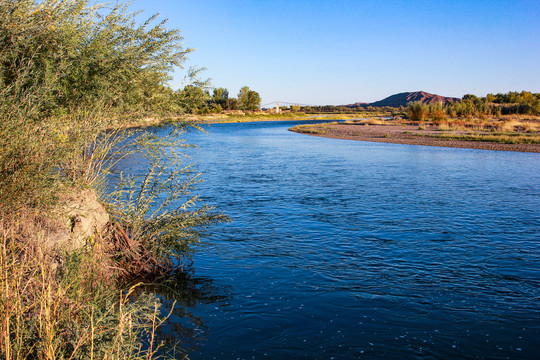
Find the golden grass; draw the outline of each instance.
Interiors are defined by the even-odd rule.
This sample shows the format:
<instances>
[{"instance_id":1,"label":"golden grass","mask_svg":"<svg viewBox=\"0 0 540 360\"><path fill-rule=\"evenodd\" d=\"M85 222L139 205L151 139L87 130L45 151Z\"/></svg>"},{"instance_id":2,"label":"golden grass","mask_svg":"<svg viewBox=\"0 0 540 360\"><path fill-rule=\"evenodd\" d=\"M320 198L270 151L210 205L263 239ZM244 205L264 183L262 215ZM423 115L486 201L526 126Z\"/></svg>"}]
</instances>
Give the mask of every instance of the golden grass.
<instances>
[{"instance_id":1,"label":"golden grass","mask_svg":"<svg viewBox=\"0 0 540 360\"><path fill-rule=\"evenodd\" d=\"M50 247L43 231L25 239L18 237L20 224L0 225L0 358L14 360L35 359L151 359L159 348L155 344L144 350L141 344L141 336L152 341L156 327L162 323L159 313L159 304L153 296L143 295L135 299L134 293L138 285L124 291L117 287L108 267L104 265L99 241L90 247L73 252L63 252Z\"/></svg>"},{"instance_id":2,"label":"golden grass","mask_svg":"<svg viewBox=\"0 0 540 360\"><path fill-rule=\"evenodd\" d=\"M298 125L288 129L291 131L300 133L309 134L322 135L327 133L329 131L320 125Z\"/></svg>"},{"instance_id":3,"label":"golden grass","mask_svg":"<svg viewBox=\"0 0 540 360\"><path fill-rule=\"evenodd\" d=\"M498 133L482 134L478 133L460 134L444 133L446 134L434 135L428 135L416 134L418 135L435 137L446 138L469 141L479 141L500 143L511 144L540 144L540 135L534 134L512 133Z\"/></svg>"},{"instance_id":4,"label":"golden grass","mask_svg":"<svg viewBox=\"0 0 540 360\"><path fill-rule=\"evenodd\" d=\"M367 118L369 119L364 119L356 120L351 122L347 121L343 124L350 125L386 125L390 122L384 120L380 118Z\"/></svg>"}]
</instances>

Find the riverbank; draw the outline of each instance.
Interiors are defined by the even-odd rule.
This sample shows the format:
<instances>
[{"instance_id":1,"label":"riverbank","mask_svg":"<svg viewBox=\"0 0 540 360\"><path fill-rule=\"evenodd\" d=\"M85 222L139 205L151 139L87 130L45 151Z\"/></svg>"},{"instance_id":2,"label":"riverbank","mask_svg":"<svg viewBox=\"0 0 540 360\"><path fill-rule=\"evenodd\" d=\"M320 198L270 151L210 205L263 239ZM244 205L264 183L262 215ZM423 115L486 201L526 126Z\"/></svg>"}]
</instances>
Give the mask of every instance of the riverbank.
<instances>
[{"instance_id":1,"label":"riverbank","mask_svg":"<svg viewBox=\"0 0 540 360\"><path fill-rule=\"evenodd\" d=\"M477 149L507 151L529 152L540 153L540 143L504 143L504 138L489 138L490 134L485 132L476 132L476 136L469 130L442 131L436 126L402 124L404 125L388 124L369 124L331 123L333 124L302 125L291 128L291 131L315 136L339 139L402 144ZM505 135L510 137L507 141L512 141L511 136L520 136L514 133L514 135Z\"/></svg>"},{"instance_id":2,"label":"riverbank","mask_svg":"<svg viewBox=\"0 0 540 360\"><path fill-rule=\"evenodd\" d=\"M364 118L377 116L382 117L387 116L391 116L391 114L386 112L372 111L367 111L359 112L352 114L328 114L322 113L312 114L288 112L278 114L270 113L261 113L257 112L249 113L226 114L204 115L191 115L185 116L185 119L199 123L235 123L248 122L271 121L298 121L321 120L359 120Z\"/></svg>"},{"instance_id":3,"label":"riverbank","mask_svg":"<svg viewBox=\"0 0 540 360\"><path fill-rule=\"evenodd\" d=\"M323 113L312 114L288 112L278 114L263 112L247 112L237 111L233 113L223 113L202 115L200 114L185 114L177 116L160 118L148 117L144 117L133 119L123 121L110 127L110 129L145 128L143 127L159 126L167 123L182 122L188 122L196 124L231 123L257 122L272 121L289 121L332 120L358 120L373 117L392 117L389 112L371 111L367 110L362 112L357 112L353 114L331 113L333 114Z\"/></svg>"}]
</instances>

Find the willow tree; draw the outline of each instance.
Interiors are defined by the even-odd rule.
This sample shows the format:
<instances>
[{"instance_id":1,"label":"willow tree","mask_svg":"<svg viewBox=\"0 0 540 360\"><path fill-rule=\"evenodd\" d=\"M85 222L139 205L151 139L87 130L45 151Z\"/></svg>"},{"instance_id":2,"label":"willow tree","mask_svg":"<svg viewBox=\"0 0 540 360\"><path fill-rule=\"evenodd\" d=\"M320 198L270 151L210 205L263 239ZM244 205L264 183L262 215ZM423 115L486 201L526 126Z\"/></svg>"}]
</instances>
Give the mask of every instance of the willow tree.
<instances>
[{"instance_id":1,"label":"willow tree","mask_svg":"<svg viewBox=\"0 0 540 360\"><path fill-rule=\"evenodd\" d=\"M7 210L30 204L41 204L47 193L54 194L54 186L62 175L59 170L68 168L102 128L104 120L132 114L176 111L178 106L174 101L174 93L166 84L174 67L181 67L191 49L184 48L179 30L166 28L166 20L159 20L157 14L140 23L138 13L129 11L129 3L117 3L111 6L104 4L93 5L87 0L0 0L0 202Z\"/></svg>"},{"instance_id":2,"label":"willow tree","mask_svg":"<svg viewBox=\"0 0 540 360\"><path fill-rule=\"evenodd\" d=\"M30 93L38 94L43 110L54 110L85 106L95 108L96 105L120 111L134 111L149 110L166 91L166 82L173 67L182 65L191 49L184 49L179 30L166 28L166 20L158 20L158 15L154 15L139 25L136 20L138 12L129 12L128 3L118 3L111 7L104 4L90 5L88 0L17 0L0 0L0 88L2 95L20 98Z\"/></svg>"}]
</instances>

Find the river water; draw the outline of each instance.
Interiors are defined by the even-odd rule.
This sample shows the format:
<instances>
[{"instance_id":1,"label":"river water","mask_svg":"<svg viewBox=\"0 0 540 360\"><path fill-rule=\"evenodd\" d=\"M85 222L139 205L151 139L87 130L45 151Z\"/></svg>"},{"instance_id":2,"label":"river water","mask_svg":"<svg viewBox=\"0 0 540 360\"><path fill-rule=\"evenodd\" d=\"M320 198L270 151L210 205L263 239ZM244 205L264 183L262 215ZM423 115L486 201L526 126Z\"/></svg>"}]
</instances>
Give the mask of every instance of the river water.
<instances>
[{"instance_id":1,"label":"river water","mask_svg":"<svg viewBox=\"0 0 540 360\"><path fill-rule=\"evenodd\" d=\"M286 131L296 122L263 122L234 124L216 124L206 127L208 133L190 132L185 137L200 148L189 153L205 181L196 189L203 203L216 206L233 220L211 228L193 259L193 272L186 281L188 291L179 298L174 312L164 329L167 340L175 340L189 351L190 359L483 359L540 359L540 158L538 154L361 142L313 137Z\"/></svg>"}]
</instances>

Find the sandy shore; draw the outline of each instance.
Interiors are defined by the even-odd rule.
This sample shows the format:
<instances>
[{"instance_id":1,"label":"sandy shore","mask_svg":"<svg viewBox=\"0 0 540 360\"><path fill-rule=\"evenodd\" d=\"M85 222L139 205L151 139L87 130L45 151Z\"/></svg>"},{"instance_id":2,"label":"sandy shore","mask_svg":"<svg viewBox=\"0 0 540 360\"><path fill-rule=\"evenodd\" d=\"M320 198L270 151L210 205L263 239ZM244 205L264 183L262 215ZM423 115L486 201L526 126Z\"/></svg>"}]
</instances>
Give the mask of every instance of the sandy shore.
<instances>
[{"instance_id":1,"label":"sandy shore","mask_svg":"<svg viewBox=\"0 0 540 360\"><path fill-rule=\"evenodd\" d=\"M420 130L418 125L330 125L324 124L325 134L306 133L306 134L316 136L340 139L377 142L432 146L480 149L489 150L508 151L531 152L540 153L540 144L508 144L480 141L471 141L424 136L420 135L441 135L440 131L428 128Z\"/></svg>"}]
</instances>

